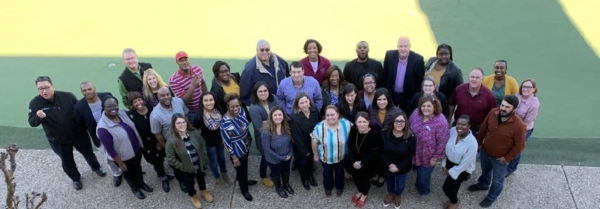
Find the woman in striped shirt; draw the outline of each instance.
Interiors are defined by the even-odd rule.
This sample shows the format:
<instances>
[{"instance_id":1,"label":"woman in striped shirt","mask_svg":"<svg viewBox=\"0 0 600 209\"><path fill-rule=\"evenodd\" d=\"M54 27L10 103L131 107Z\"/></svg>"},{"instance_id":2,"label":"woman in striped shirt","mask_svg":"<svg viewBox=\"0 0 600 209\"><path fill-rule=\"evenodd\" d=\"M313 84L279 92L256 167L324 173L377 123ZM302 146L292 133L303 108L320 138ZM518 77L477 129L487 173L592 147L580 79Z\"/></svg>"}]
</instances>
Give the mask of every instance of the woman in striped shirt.
<instances>
[{"instance_id":1,"label":"woman in striped shirt","mask_svg":"<svg viewBox=\"0 0 600 209\"><path fill-rule=\"evenodd\" d=\"M254 185L258 182L252 180L248 180L248 158L249 150L252 140L251 136L249 133L249 126L250 124L248 115L241 106L241 101L236 93L225 94L225 103L227 104L228 112L224 115L220 126L222 138L231 160L236 171L236 179L239 183L240 188L243 195L246 200L251 201L254 199L250 194L248 188L249 185Z\"/></svg>"},{"instance_id":2,"label":"woman in striped shirt","mask_svg":"<svg viewBox=\"0 0 600 209\"><path fill-rule=\"evenodd\" d=\"M197 208L202 208L202 205L196 193L194 184L196 180L200 190L200 194L207 202L211 203L213 202L213 198L206 188L206 184L204 178L204 174L200 157L203 148L202 143L204 143L201 137L184 115L180 113L177 113L173 115L171 122L171 129L173 130L173 134L167 142L166 146L167 160L173 167L181 172L184 183L188 189L188 193L194 206Z\"/></svg>"},{"instance_id":3,"label":"woman in striped shirt","mask_svg":"<svg viewBox=\"0 0 600 209\"><path fill-rule=\"evenodd\" d=\"M441 105L438 99L432 95L425 95L420 98L418 108L410 115L410 126L417 140L417 149L413 161L417 171L417 176L416 185L422 198L427 198L430 193L430 187L431 175L434 168L438 161L444 158L444 153L449 134L447 121L445 117L442 113Z\"/></svg>"},{"instance_id":4,"label":"woman in striped shirt","mask_svg":"<svg viewBox=\"0 0 600 209\"><path fill-rule=\"evenodd\" d=\"M352 123L344 118L340 116L338 108L333 105L326 106L325 115L326 119L318 123L317 123L311 136L313 138L312 143L312 148L314 156L313 160L317 162L321 161L323 169L323 182L326 195L330 196L335 182L335 186L337 191L337 196L341 196L343 194L344 182L344 174L343 161L347 153L347 143Z\"/></svg>"}]
</instances>

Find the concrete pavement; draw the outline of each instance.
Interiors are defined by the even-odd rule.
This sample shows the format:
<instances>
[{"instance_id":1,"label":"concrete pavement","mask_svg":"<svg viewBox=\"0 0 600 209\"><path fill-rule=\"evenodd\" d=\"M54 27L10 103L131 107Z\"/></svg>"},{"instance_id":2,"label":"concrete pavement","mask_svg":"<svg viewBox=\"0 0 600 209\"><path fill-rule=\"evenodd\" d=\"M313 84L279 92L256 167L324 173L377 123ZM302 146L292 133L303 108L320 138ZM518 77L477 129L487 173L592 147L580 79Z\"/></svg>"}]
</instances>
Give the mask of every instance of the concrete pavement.
<instances>
[{"instance_id":1,"label":"concrete pavement","mask_svg":"<svg viewBox=\"0 0 600 209\"><path fill-rule=\"evenodd\" d=\"M24 194L34 191L47 193L48 199L43 208L120 208L193 208L187 195L180 191L176 181L172 180L170 193L162 192L161 184L151 166L144 161L145 181L156 190L151 193L144 192L148 198L141 200L136 199L125 182L118 188L112 187L112 176L100 177L93 173L80 154L75 154L79 169L82 174L83 190L79 191L74 190L69 179L62 171L58 157L50 150L20 150L17 156L18 167L14 177L17 183L17 193L24 200ZM600 178L597 178L600 168L552 165L521 165L516 173L507 178L503 193L491 208L542 208L546 209L557 208L570 208L583 209L600 208ZM285 200L276 195L273 188L267 188L260 184L249 188L255 200L251 202L244 200L237 186L228 186L216 185L211 173L207 172L206 180L208 189L214 197L214 203L203 203L205 208L320 208L354 208L350 200L356 190L352 182L346 181L343 197L325 197L321 182L308 191L301 187L297 173L292 171L291 183L297 194ZM402 200L402 208L441 208L446 199L441 189L445 177L438 165L432 177L432 192L427 201L422 201L415 192L411 192L410 186L414 185L416 174L410 174ZM460 208L479 208L478 203L486 196L487 192L469 192L465 189L475 181L480 172L479 166L474 176L462 185L459 195ZM386 192L385 187L380 188L372 187L368 201L363 208L383 208L382 202ZM259 157L250 156L250 179L259 180L258 173ZM6 185L2 183L0 187L0 200L6 197ZM228 173L233 180L236 172L228 162ZM323 180L319 169L316 176L319 181Z\"/></svg>"}]
</instances>

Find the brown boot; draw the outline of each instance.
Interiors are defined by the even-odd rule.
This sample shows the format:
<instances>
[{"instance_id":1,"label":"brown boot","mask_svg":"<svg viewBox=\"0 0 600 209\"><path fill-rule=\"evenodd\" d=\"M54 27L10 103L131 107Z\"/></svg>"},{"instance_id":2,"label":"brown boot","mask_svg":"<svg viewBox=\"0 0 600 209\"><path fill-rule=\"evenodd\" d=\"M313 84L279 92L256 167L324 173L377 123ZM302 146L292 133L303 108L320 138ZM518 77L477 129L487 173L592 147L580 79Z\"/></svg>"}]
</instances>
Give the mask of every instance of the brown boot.
<instances>
[{"instance_id":1,"label":"brown boot","mask_svg":"<svg viewBox=\"0 0 600 209\"><path fill-rule=\"evenodd\" d=\"M391 193L389 193L384 199L384 207L385 207L389 206L392 201L394 200L395 195Z\"/></svg>"},{"instance_id":2,"label":"brown boot","mask_svg":"<svg viewBox=\"0 0 600 209\"><path fill-rule=\"evenodd\" d=\"M261 181L266 187L270 188L274 186L274 182L269 178L268 177L266 178L262 178Z\"/></svg>"},{"instance_id":3,"label":"brown boot","mask_svg":"<svg viewBox=\"0 0 600 209\"><path fill-rule=\"evenodd\" d=\"M393 200L395 208L398 209L400 208L401 202L401 197L399 196L395 196L394 201Z\"/></svg>"},{"instance_id":4,"label":"brown boot","mask_svg":"<svg viewBox=\"0 0 600 209\"><path fill-rule=\"evenodd\" d=\"M205 189L206 190L202 190L201 189L200 194L203 198L204 199L209 203L212 203L213 202L213 198L211 194Z\"/></svg>"},{"instance_id":5,"label":"brown boot","mask_svg":"<svg viewBox=\"0 0 600 209\"><path fill-rule=\"evenodd\" d=\"M191 197L190 198L195 208L200 209L202 208L202 205L199 199L197 194L196 194Z\"/></svg>"}]
</instances>

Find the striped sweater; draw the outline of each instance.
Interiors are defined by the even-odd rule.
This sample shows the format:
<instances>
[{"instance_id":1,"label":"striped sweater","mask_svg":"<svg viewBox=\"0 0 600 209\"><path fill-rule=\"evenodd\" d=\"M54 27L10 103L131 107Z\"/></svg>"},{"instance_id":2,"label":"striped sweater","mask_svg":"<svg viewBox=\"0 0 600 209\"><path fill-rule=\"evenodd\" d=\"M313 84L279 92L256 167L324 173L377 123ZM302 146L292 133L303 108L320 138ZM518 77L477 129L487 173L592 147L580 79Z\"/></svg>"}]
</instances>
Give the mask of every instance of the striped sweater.
<instances>
[{"instance_id":1,"label":"striped sweater","mask_svg":"<svg viewBox=\"0 0 600 209\"><path fill-rule=\"evenodd\" d=\"M221 135L226 148L230 156L236 156L240 158L245 155L249 152L249 143L251 137L249 133L249 121L245 112L243 108L240 108L240 114L232 119L228 114L224 115L220 125Z\"/></svg>"}]
</instances>

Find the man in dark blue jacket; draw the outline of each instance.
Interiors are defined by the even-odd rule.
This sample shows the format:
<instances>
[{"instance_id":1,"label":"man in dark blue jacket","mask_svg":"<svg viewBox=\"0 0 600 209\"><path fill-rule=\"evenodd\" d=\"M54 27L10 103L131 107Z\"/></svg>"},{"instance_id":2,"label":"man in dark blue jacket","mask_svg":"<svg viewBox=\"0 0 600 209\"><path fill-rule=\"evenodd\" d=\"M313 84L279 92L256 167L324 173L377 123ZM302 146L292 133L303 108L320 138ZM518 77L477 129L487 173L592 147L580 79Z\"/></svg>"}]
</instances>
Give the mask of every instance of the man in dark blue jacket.
<instances>
[{"instance_id":1,"label":"man in dark blue jacket","mask_svg":"<svg viewBox=\"0 0 600 209\"><path fill-rule=\"evenodd\" d=\"M277 92L279 84L283 79L289 76L289 65L285 60L274 53L271 50L269 42L265 40L259 40L256 49L257 55L255 56L247 62L240 78L240 97L243 103L247 105L251 104L252 87L259 81L264 81L267 83L270 94L274 94Z\"/></svg>"},{"instance_id":2,"label":"man in dark blue jacket","mask_svg":"<svg viewBox=\"0 0 600 209\"><path fill-rule=\"evenodd\" d=\"M61 159L64 172L72 179L74 188L78 191L82 189L81 177L73 157L73 148L77 149L83 156L94 172L101 177L106 176L106 173L102 170L94 153L88 136L79 126L74 109L74 105L77 101L76 97L70 92L56 91L55 90L51 80L48 76L40 76L35 81L39 94L30 101L29 108L28 121L31 127L37 127L41 124L52 149Z\"/></svg>"},{"instance_id":3,"label":"man in dark blue jacket","mask_svg":"<svg viewBox=\"0 0 600 209\"><path fill-rule=\"evenodd\" d=\"M112 94L108 92L103 92L97 93L96 88L92 83L88 81L81 82L80 88L84 98L80 99L74 106L75 113L79 122L80 120L83 127L81 127L86 129L94 144L102 154L106 154L104 149L99 139L96 134L96 127L98 122L102 115L102 111L101 98L108 96L112 96ZM110 170L113 175L113 185L116 187L120 186L122 179L122 172L118 166L112 161L108 159L106 159L107 164Z\"/></svg>"}]
</instances>

